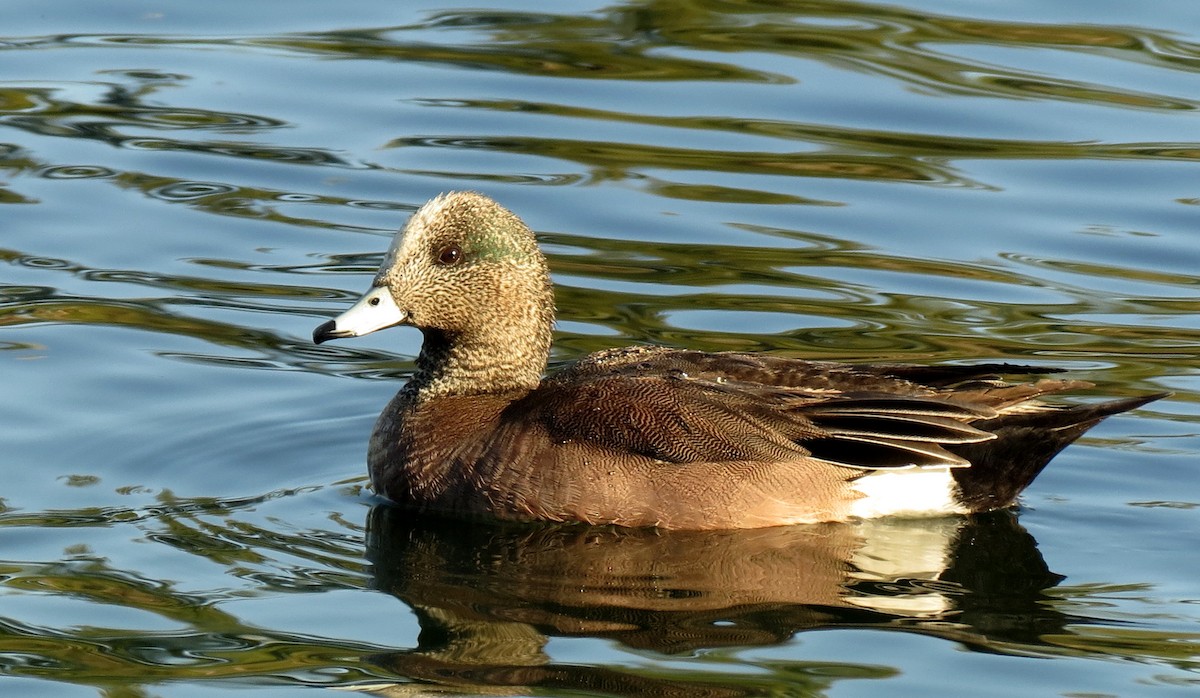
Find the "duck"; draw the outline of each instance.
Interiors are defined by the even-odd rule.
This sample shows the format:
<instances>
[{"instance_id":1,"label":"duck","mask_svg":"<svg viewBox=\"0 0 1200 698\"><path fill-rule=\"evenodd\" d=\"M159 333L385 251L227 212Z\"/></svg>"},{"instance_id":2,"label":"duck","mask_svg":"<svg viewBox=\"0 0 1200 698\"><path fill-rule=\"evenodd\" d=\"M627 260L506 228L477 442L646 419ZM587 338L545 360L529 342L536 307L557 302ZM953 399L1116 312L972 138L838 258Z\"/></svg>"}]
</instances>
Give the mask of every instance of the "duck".
<instances>
[{"instance_id":1,"label":"duck","mask_svg":"<svg viewBox=\"0 0 1200 698\"><path fill-rule=\"evenodd\" d=\"M507 521L537 521L693 530L733 529L857 520L888 516L920 517L971 514L1009 508L1056 454L1106 417L1134 409L1168 395L1160 393L1094 403L1066 405L1042 401L1043 396L1092 387L1085 381L1041 377L1062 369L1002 363L920 365L839 363L746 352L708 352L659 346L624 346L592 353L546 376L556 312L548 264L532 231L517 215L481 193L451 191L423 204L396 235L368 291L353 306L314 329L313 342L356 337L397 325L416 327L424 336L413 374L380 414L369 440L367 464L373 490L415 515Z\"/></svg>"}]
</instances>

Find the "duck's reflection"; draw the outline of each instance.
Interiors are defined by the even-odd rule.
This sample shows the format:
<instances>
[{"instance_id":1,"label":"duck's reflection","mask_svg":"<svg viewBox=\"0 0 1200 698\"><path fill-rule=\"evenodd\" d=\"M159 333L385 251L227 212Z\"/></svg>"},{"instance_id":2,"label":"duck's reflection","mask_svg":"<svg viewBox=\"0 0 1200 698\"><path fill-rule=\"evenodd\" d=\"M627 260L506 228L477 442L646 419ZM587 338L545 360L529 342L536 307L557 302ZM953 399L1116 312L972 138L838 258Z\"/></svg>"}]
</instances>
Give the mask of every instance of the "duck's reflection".
<instances>
[{"instance_id":1,"label":"duck's reflection","mask_svg":"<svg viewBox=\"0 0 1200 698\"><path fill-rule=\"evenodd\" d=\"M605 637L635 648L675 653L727 646L776 644L807 628L864 627L934 634L994 652L1038 644L1038 636L1061 630L1068 619L1045 602L1044 591L1062 579L1048 570L1032 538L1007 512L964 518L877 521L722 532L671 532L585 527L511 526L415 521L410 513L383 504L371 512L367 545L378 588L398 597L417 612L422 629L417 648L374 658L386 671L421 682L490 691L530 687L593 690L622 695L738 695L761 692L763 685L713 683L711 673L699 682L637 675L612 668L554 663L543 649L550 636Z\"/></svg>"}]
</instances>

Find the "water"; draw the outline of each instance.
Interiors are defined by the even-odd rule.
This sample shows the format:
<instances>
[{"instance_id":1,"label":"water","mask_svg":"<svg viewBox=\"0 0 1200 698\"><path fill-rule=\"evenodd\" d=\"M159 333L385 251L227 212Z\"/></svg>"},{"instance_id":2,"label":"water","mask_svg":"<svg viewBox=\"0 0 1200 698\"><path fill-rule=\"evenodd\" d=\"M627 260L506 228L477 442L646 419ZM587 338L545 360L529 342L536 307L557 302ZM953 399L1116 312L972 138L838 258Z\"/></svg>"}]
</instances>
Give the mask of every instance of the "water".
<instances>
[{"instance_id":1,"label":"water","mask_svg":"<svg viewBox=\"0 0 1200 698\"><path fill-rule=\"evenodd\" d=\"M1200 243L1200 5L1186 1L1068 3L734 3L730 2L496 3L486 9L447 8L443 3L308 2L178 6L133 2L8 2L0 46L0 367L6 399L0 405L0 690L20 696L291 695L331 686L398 696L433 691L568 695L1190 695L1200 681L1199 476ZM850 360L931 361L1007 360L1068 367L1100 398L1172 389L1174 397L1104 423L1050 465L1015 515L697 535L413 522L367 491L362 460L372 420L411 369L420 335L401 329L314 348L310 330L363 291L395 228L427 197L455 188L480 189L526 217L550 255L560 316L553 362L636 341Z\"/></svg>"}]
</instances>

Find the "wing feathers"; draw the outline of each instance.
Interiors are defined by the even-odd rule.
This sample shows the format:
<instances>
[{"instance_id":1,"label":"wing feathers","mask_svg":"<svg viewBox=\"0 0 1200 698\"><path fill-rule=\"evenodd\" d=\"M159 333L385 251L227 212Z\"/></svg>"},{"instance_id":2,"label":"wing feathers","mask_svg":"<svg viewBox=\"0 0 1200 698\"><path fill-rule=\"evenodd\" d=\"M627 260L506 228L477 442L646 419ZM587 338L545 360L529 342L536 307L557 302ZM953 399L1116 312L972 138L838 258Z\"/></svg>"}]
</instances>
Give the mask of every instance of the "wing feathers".
<instances>
[{"instance_id":1,"label":"wing feathers","mask_svg":"<svg viewBox=\"0 0 1200 698\"><path fill-rule=\"evenodd\" d=\"M523 405L559 441L581 440L600 448L636 453L666 463L726 462L732 461L795 462L818 460L853 469L920 467L962 467L969 463L954 452L995 439L995 427L1021 415L1039 416L1056 411L1036 400L1042 395L1088 385L1077 381L1047 380L1009 386L998 375L1053 372L1048 368L999 364L972 366L865 366L817 363L761 355L711 354L655 348L626 348L592 355L548 380Z\"/></svg>"},{"instance_id":2,"label":"wing feathers","mask_svg":"<svg viewBox=\"0 0 1200 698\"><path fill-rule=\"evenodd\" d=\"M967 462L942 446L978 443L995 437L970 423L998 415L990 407L950 402L933 395L844 394L835 391L771 386L745 381L698 378L676 372L665 375L621 370L611 374L597 373L540 391L542 420L556 440L584 440L598 446L634 452L667 463L734 461L797 461L815 459L854 469L967 466Z\"/></svg>"},{"instance_id":3,"label":"wing feathers","mask_svg":"<svg viewBox=\"0 0 1200 698\"><path fill-rule=\"evenodd\" d=\"M840 436L812 440L805 444L812 457L840 466L866 470L932 467L963 467L971 465L968 461L932 443L879 437Z\"/></svg>"},{"instance_id":4,"label":"wing feathers","mask_svg":"<svg viewBox=\"0 0 1200 698\"><path fill-rule=\"evenodd\" d=\"M845 466L875 469L913 467L961 467L969 465L968 461L943 448L944 444L976 443L993 439L995 435L972 426L969 422L995 413L988 409L949 403L929 398L871 396L827 401L811 405L801 410L826 434L821 438L807 441L803 445L815 457Z\"/></svg>"},{"instance_id":5,"label":"wing feathers","mask_svg":"<svg viewBox=\"0 0 1200 698\"><path fill-rule=\"evenodd\" d=\"M835 437L854 438L881 437L933 443L974 443L995 438L993 434L978 429L967 423L944 417L908 414L874 413L837 413L814 416L814 423Z\"/></svg>"},{"instance_id":6,"label":"wing feathers","mask_svg":"<svg viewBox=\"0 0 1200 698\"><path fill-rule=\"evenodd\" d=\"M807 406L806 414L813 415L848 413L857 414L880 414L938 416L961 420L996 417L996 411L986 406L951 402L933 397L918 397L859 394L841 396Z\"/></svg>"}]
</instances>

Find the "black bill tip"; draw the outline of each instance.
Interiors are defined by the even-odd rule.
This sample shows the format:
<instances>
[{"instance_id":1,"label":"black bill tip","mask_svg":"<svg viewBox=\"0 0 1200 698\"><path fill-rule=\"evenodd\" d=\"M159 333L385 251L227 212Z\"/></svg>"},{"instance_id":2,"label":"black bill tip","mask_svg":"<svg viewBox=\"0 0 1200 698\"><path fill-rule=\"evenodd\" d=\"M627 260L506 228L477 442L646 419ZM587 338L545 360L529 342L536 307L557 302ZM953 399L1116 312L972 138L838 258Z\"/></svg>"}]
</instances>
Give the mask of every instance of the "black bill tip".
<instances>
[{"instance_id":1,"label":"black bill tip","mask_svg":"<svg viewBox=\"0 0 1200 698\"><path fill-rule=\"evenodd\" d=\"M336 329L336 322L333 320L329 320L316 327L313 332L313 342L318 345L328 340L337 338L344 335L338 333Z\"/></svg>"}]
</instances>

